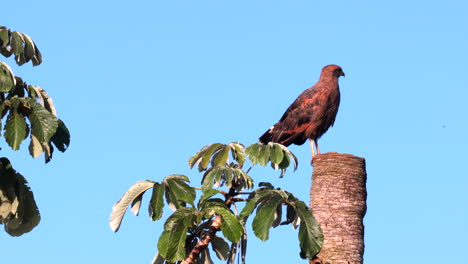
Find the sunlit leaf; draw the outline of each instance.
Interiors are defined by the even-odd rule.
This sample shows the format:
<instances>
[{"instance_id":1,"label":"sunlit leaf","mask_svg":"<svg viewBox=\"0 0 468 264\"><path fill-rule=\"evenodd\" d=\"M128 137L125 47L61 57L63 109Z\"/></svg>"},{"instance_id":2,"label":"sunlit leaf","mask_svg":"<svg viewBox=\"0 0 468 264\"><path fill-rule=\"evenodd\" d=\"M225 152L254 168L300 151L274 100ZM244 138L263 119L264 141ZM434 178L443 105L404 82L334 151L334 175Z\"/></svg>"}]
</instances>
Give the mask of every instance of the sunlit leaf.
<instances>
[{"instance_id":1,"label":"sunlit leaf","mask_svg":"<svg viewBox=\"0 0 468 264\"><path fill-rule=\"evenodd\" d=\"M232 148L231 149L232 155L234 160L241 166L245 163L246 159L245 154L245 150L244 146L240 143L236 142L233 142L228 145Z\"/></svg>"},{"instance_id":2,"label":"sunlit leaf","mask_svg":"<svg viewBox=\"0 0 468 264\"><path fill-rule=\"evenodd\" d=\"M113 206L111 215L109 221L110 227L115 233L119 230L122 220L126 211L128 207L133 201L135 199L147 190L154 186L154 182L146 180L147 181L140 181L136 183L131 187L125 193L119 201Z\"/></svg>"},{"instance_id":3,"label":"sunlit leaf","mask_svg":"<svg viewBox=\"0 0 468 264\"><path fill-rule=\"evenodd\" d=\"M273 144L271 151L270 158L272 162L272 163L279 164L283 160L284 154L282 148L277 144Z\"/></svg>"},{"instance_id":4,"label":"sunlit leaf","mask_svg":"<svg viewBox=\"0 0 468 264\"><path fill-rule=\"evenodd\" d=\"M258 157L258 161L260 165L265 166L268 162L270 158L270 153L271 145L269 144L265 144L267 145L262 145L260 149L259 150Z\"/></svg>"},{"instance_id":5,"label":"sunlit leaf","mask_svg":"<svg viewBox=\"0 0 468 264\"><path fill-rule=\"evenodd\" d=\"M136 197L132 202L130 208L132 213L136 216L138 217L141 206L142 198L144 193L142 193Z\"/></svg>"},{"instance_id":6,"label":"sunlit leaf","mask_svg":"<svg viewBox=\"0 0 468 264\"><path fill-rule=\"evenodd\" d=\"M223 147L216 153L215 154L212 159L212 166L220 166L226 163L228 160L230 148L231 147L227 145L223 145Z\"/></svg>"},{"instance_id":7,"label":"sunlit leaf","mask_svg":"<svg viewBox=\"0 0 468 264\"><path fill-rule=\"evenodd\" d=\"M201 171L206 170L209 163L214 152L219 151L224 145L220 143L215 143L211 145L210 145L204 153L203 153L201 162L200 162L198 167L200 172Z\"/></svg>"},{"instance_id":8,"label":"sunlit leaf","mask_svg":"<svg viewBox=\"0 0 468 264\"><path fill-rule=\"evenodd\" d=\"M191 170L195 164L200 161L202 157L205 152L210 146L211 145L208 145L204 147L193 156L189 159L189 166Z\"/></svg>"},{"instance_id":9,"label":"sunlit leaf","mask_svg":"<svg viewBox=\"0 0 468 264\"><path fill-rule=\"evenodd\" d=\"M29 148L30 155L34 158L36 158L40 156L44 151L44 150L41 143L39 141L33 134L31 134L31 138Z\"/></svg>"}]
</instances>

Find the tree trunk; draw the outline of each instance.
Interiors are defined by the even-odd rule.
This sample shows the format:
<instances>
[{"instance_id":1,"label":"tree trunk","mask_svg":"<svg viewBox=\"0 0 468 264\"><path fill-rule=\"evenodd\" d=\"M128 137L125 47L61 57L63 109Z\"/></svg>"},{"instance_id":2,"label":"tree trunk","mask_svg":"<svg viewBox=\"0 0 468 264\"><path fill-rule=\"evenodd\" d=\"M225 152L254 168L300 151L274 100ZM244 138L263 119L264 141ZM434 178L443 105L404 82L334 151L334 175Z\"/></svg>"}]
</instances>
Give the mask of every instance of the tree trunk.
<instances>
[{"instance_id":1,"label":"tree trunk","mask_svg":"<svg viewBox=\"0 0 468 264\"><path fill-rule=\"evenodd\" d=\"M319 260L311 260L310 263L336 264L363 264L364 242L364 229L363 220L366 210L366 180L365 159L348 154L326 153L315 156L312 161L313 169L311 193L310 196L310 205L314 215L323 231L324 237L324 244L318 256Z\"/></svg>"}]
</instances>

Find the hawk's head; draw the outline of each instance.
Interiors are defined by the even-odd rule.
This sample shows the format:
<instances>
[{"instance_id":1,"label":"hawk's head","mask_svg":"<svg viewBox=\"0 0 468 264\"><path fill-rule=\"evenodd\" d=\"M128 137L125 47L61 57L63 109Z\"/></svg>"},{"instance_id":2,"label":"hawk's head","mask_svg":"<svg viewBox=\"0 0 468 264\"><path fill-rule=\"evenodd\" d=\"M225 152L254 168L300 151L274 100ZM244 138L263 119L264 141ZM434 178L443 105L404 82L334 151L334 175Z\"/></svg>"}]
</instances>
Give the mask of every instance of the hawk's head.
<instances>
[{"instance_id":1,"label":"hawk's head","mask_svg":"<svg viewBox=\"0 0 468 264\"><path fill-rule=\"evenodd\" d=\"M341 67L337 65L336 65L333 64L325 66L322 70L322 74L333 75L331 76L337 77L337 78L341 76L345 76L345 75Z\"/></svg>"}]
</instances>

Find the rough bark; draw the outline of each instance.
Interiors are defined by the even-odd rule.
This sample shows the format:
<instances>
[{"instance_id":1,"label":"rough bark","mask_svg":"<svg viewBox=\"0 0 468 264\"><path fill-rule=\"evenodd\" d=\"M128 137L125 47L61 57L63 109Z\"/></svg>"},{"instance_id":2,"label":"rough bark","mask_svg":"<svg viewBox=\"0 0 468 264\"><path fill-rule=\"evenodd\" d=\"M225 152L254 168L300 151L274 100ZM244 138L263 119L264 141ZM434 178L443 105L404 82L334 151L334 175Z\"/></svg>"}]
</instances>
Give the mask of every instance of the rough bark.
<instances>
[{"instance_id":1,"label":"rough bark","mask_svg":"<svg viewBox=\"0 0 468 264\"><path fill-rule=\"evenodd\" d=\"M315 156L312 161L313 169L311 193L310 196L310 204L313 213L324 233L324 243L321 251L318 255L318 260L311 260L310 263L336 264L363 264L364 242L364 229L363 220L366 210L366 180L365 159L348 154L326 153Z\"/></svg>"}]
</instances>

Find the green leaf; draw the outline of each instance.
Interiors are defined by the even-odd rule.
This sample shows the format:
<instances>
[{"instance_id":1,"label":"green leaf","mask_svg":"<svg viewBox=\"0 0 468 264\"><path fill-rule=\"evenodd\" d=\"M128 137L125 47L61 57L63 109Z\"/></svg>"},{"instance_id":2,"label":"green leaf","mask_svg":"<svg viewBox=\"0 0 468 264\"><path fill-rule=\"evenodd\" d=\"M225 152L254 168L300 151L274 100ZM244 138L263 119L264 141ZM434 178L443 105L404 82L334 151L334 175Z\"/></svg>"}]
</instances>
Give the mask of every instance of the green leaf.
<instances>
[{"instance_id":1,"label":"green leaf","mask_svg":"<svg viewBox=\"0 0 468 264\"><path fill-rule=\"evenodd\" d=\"M224 172L224 167L218 166L220 167L213 167L209 169L206 171L202 180L202 191L205 192L210 189L212 189L214 184L219 187L221 185L222 175Z\"/></svg>"},{"instance_id":2,"label":"green leaf","mask_svg":"<svg viewBox=\"0 0 468 264\"><path fill-rule=\"evenodd\" d=\"M285 201L287 197L280 191L271 191L275 193L269 200L264 203L259 208L255 217L252 224L253 230L255 235L263 241L268 240L269 234L269 230L272 226L275 220L275 216L278 205L279 206Z\"/></svg>"},{"instance_id":3,"label":"green leaf","mask_svg":"<svg viewBox=\"0 0 468 264\"><path fill-rule=\"evenodd\" d=\"M273 144L272 149L270 156L271 162L276 164L280 164L283 159L284 155L282 148L277 144Z\"/></svg>"},{"instance_id":4,"label":"green leaf","mask_svg":"<svg viewBox=\"0 0 468 264\"><path fill-rule=\"evenodd\" d=\"M171 202L176 202L180 205L176 208L183 206L183 202L186 202L194 206L193 202L195 201L196 195L195 190L186 183L184 182L189 180L186 176L182 175L170 175L164 179L166 186L166 192L169 192L173 194L171 197L173 197L177 200Z\"/></svg>"},{"instance_id":5,"label":"green leaf","mask_svg":"<svg viewBox=\"0 0 468 264\"><path fill-rule=\"evenodd\" d=\"M216 255L219 259L223 261L226 260L229 254L230 248L227 242L222 238L217 236L213 236L211 241L212 249L216 254Z\"/></svg>"},{"instance_id":6,"label":"green leaf","mask_svg":"<svg viewBox=\"0 0 468 264\"><path fill-rule=\"evenodd\" d=\"M224 236L225 237L232 242L235 243L239 240L243 233L242 225L237 217L228 209L224 206L218 206L216 203L211 206L206 206L203 211L205 215L215 215L215 214L220 216L222 220L221 229Z\"/></svg>"},{"instance_id":7,"label":"green leaf","mask_svg":"<svg viewBox=\"0 0 468 264\"><path fill-rule=\"evenodd\" d=\"M127 209L130 204L147 190L154 186L154 182L150 181L139 181L129 188L129 189L115 205L113 206L111 215L109 221L110 226L113 231L116 232L119 230L122 220Z\"/></svg>"},{"instance_id":8,"label":"green leaf","mask_svg":"<svg viewBox=\"0 0 468 264\"><path fill-rule=\"evenodd\" d=\"M10 45L12 49L13 55L14 53L17 57L18 56L22 53L23 53L24 48L23 44L24 42L19 32L13 31L15 32L11 32L11 38Z\"/></svg>"},{"instance_id":9,"label":"green leaf","mask_svg":"<svg viewBox=\"0 0 468 264\"><path fill-rule=\"evenodd\" d=\"M51 138L51 142L56 146L59 151L64 152L69 147L70 143L70 133L68 129L62 120L58 119L57 125L58 125L56 130L52 137Z\"/></svg>"},{"instance_id":10,"label":"green leaf","mask_svg":"<svg viewBox=\"0 0 468 264\"><path fill-rule=\"evenodd\" d=\"M176 211L166 220L163 233L162 233L158 242L158 249L160 254L164 258L169 262L173 263L181 260L185 258L185 242L187 234L188 228L193 226L194 215L195 211L193 208L181 208Z\"/></svg>"},{"instance_id":11,"label":"green leaf","mask_svg":"<svg viewBox=\"0 0 468 264\"><path fill-rule=\"evenodd\" d=\"M4 224L5 231L12 236L20 236L25 233L30 231L40 223L40 214L32 192L26 179L20 174L15 171L7 158L0 158L0 200L2 203L0 209L0 224Z\"/></svg>"},{"instance_id":12,"label":"green leaf","mask_svg":"<svg viewBox=\"0 0 468 264\"><path fill-rule=\"evenodd\" d=\"M9 92L15 85L15 77L10 67L5 63L0 61L0 92Z\"/></svg>"},{"instance_id":13,"label":"green leaf","mask_svg":"<svg viewBox=\"0 0 468 264\"><path fill-rule=\"evenodd\" d=\"M245 205L239 216L243 223L245 223L249 215L251 215L256 206L261 202L273 196L275 194L270 190L265 190L259 189L255 191L249 196L249 200Z\"/></svg>"},{"instance_id":14,"label":"green leaf","mask_svg":"<svg viewBox=\"0 0 468 264\"><path fill-rule=\"evenodd\" d=\"M35 47L34 43L31 38L27 35L23 33L18 33L22 35L24 42L25 46L24 47L24 55L26 62L29 62L35 55Z\"/></svg>"},{"instance_id":15,"label":"green leaf","mask_svg":"<svg viewBox=\"0 0 468 264\"><path fill-rule=\"evenodd\" d=\"M263 144L261 143L256 143L251 145L246 148L245 152L253 164L258 164L259 162L259 152L262 148Z\"/></svg>"},{"instance_id":16,"label":"green leaf","mask_svg":"<svg viewBox=\"0 0 468 264\"><path fill-rule=\"evenodd\" d=\"M200 199L199 198L198 206L197 206L199 209L203 207L203 206L206 201L207 200L217 194L221 192L220 191L215 189L208 189L204 191L203 192L203 193Z\"/></svg>"},{"instance_id":17,"label":"green leaf","mask_svg":"<svg viewBox=\"0 0 468 264\"><path fill-rule=\"evenodd\" d=\"M310 259L316 255L320 250L323 244L323 239L324 239L322 231L319 225L306 204L302 201L297 200L295 203L296 214L300 217L301 221L298 237L300 242L301 254L302 255Z\"/></svg>"},{"instance_id":18,"label":"green leaf","mask_svg":"<svg viewBox=\"0 0 468 264\"><path fill-rule=\"evenodd\" d=\"M223 145L223 147L216 153L215 154L212 159L212 166L221 166L227 163L228 158L229 156L230 146L228 145Z\"/></svg>"},{"instance_id":19,"label":"green leaf","mask_svg":"<svg viewBox=\"0 0 468 264\"><path fill-rule=\"evenodd\" d=\"M211 145L210 145L204 153L203 153L201 162L200 162L198 167L199 171L201 171L206 170L210 160L213 153L221 149L224 145L220 143L215 143Z\"/></svg>"},{"instance_id":20,"label":"green leaf","mask_svg":"<svg viewBox=\"0 0 468 264\"><path fill-rule=\"evenodd\" d=\"M164 204L163 198L165 189L165 187L163 184L155 183L153 189L152 196L149 205L148 210L149 208L149 214L153 221L160 219L162 217Z\"/></svg>"},{"instance_id":21,"label":"green leaf","mask_svg":"<svg viewBox=\"0 0 468 264\"><path fill-rule=\"evenodd\" d=\"M191 170L195 164L200 161L200 160L205 152L211 145L208 145L204 147L193 156L189 159L189 166Z\"/></svg>"},{"instance_id":22,"label":"green leaf","mask_svg":"<svg viewBox=\"0 0 468 264\"><path fill-rule=\"evenodd\" d=\"M14 150L19 150L21 142L26 138L27 134L27 125L24 118L21 114L17 112L15 108L11 108L7 120L5 124L5 131L4 135L7 142L10 147Z\"/></svg>"},{"instance_id":23,"label":"green leaf","mask_svg":"<svg viewBox=\"0 0 468 264\"><path fill-rule=\"evenodd\" d=\"M4 48L8 46L9 42L9 32L8 28L2 26L1 28L0 26L0 48Z\"/></svg>"},{"instance_id":24,"label":"green leaf","mask_svg":"<svg viewBox=\"0 0 468 264\"><path fill-rule=\"evenodd\" d=\"M289 157L291 157L294 164L294 170L296 170L298 165L298 161L296 156L285 146L284 145L280 145L284 152L285 152L285 156L288 156L288 164L285 168L288 166L289 166L290 161ZM281 165L280 166L281 168Z\"/></svg>"},{"instance_id":25,"label":"green leaf","mask_svg":"<svg viewBox=\"0 0 468 264\"><path fill-rule=\"evenodd\" d=\"M233 142L228 145L231 147L231 151L233 159L241 166L245 163L246 159L244 146L240 143L236 142Z\"/></svg>"},{"instance_id":26,"label":"green leaf","mask_svg":"<svg viewBox=\"0 0 468 264\"><path fill-rule=\"evenodd\" d=\"M28 98L27 102L28 101L32 110L29 114L28 117L30 121L31 125L32 134L34 134L40 142L46 142L48 143L57 130L58 126L58 122L55 116L45 109L42 105L38 103L32 98Z\"/></svg>"},{"instance_id":27,"label":"green leaf","mask_svg":"<svg viewBox=\"0 0 468 264\"><path fill-rule=\"evenodd\" d=\"M259 148L258 158L259 164L263 166L266 166L270 158L270 151L271 145L269 144L265 144L267 145L262 145L260 149Z\"/></svg>"}]
</instances>

